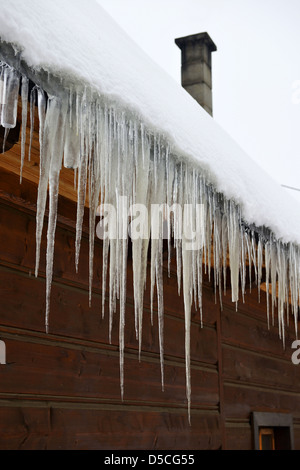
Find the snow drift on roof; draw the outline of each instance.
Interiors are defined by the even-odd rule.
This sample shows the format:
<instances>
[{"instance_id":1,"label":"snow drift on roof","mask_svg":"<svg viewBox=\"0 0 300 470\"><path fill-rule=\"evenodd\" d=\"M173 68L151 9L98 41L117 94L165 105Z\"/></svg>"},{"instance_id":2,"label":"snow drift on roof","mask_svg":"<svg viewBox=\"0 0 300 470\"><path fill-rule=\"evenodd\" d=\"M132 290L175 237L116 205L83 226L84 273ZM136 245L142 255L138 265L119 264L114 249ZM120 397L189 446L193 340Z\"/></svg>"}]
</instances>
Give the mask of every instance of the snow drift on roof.
<instances>
[{"instance_id":1,"label":"snow drift on roof","mask_svg":"<svg viewBox=\"0 0 300 470\"><path fill-rule=\"evenodd\" d=\"M33 0L27 1L12 0L2 3L0 13L0 28L2 40L15 44L23 60L36 71L44 70L60 77L64 77L67 83L73 81L88 84L105 96L123 105L125 109L130 109L152 129L157 130L167 138L175 153L194 162L207 172L211 181L218 190L241 205L244 219L250 224L269 227L277 236L285 241L300 241L300 220L298 204L255 163L179 85L148 57L140 49L120 28L104 10L93 0L82 1L78 0L51 0Z\"/></svg>"}]
</instances>

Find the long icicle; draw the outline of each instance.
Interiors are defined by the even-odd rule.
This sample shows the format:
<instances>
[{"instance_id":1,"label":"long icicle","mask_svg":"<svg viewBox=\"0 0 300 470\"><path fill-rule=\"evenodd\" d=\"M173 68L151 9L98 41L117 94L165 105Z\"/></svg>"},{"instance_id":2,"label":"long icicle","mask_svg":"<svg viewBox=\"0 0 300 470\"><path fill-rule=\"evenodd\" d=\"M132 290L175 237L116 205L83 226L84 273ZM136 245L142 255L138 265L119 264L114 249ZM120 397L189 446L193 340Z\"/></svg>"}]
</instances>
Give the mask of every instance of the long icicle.
<instances>
[{"instance_id":1,"label":"long icicle","mask_svg":"<svg viewBox=\"0 0 300 470\"><path fill-rule=\"evenodd\" d=\"M55 139L52 143L51 150L51 160L49 174L49 211L47 237L46 269L46 319L45 317L46 333L49 329L50 299L52 279L53 277L53 268L54 252L55 236L57 217L57 211L59 188L59 179L63 156L65 121L66 117L66 109L65 102L61 103L54 100L55 105L57 112L57 130L55 134Z\"/></svg>"},{"instance_id":2,"label":"long icicle","mask_svg":"<svg viewBox=\"0 0 300 470\"><path fill-rule=\"evenodd\" d=\"M20 179L20 183L22 183L22 175L25 156L26 131L27 121L27 106L28 98L29 82L28 78L23 75L22 77L21 84L21 90L22 112L22 117L21 140L21 156Z\"/></svg>"}]
</instances>

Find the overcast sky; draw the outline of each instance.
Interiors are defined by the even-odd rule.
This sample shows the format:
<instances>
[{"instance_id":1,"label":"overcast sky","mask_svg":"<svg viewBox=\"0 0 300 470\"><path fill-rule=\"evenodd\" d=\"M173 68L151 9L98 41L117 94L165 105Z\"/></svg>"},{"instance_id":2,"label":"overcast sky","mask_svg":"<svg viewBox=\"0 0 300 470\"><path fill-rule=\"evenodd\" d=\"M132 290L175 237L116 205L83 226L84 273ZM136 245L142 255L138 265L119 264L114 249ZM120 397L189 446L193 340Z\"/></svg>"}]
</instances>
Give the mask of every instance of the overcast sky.
<instances>
[{"instance_id":1,"label":"overcast sky","mask_svg":"<svg viewBox=\"0 0 300 470\"><path fill-rule=\"evenodd\" d=\"M149 55L180 84L181 52L174 42L174 38L207 31L219 49L213 53L213 100L214 118L243 148L252 157L279 183L300 188L300 0L97 0L100 4L140 46ZM286 190L300 201L300 192Z\"/></svg>"}]
</instances>

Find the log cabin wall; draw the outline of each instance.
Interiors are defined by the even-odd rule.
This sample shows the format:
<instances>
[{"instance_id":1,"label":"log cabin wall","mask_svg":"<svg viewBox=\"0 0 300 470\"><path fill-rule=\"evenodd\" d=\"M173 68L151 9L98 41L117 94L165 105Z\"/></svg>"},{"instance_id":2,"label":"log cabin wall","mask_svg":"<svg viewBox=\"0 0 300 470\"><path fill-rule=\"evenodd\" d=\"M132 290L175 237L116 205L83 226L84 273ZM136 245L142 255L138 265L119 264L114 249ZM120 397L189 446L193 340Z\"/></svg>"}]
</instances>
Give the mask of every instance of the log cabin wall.
<instances>
[{"instance_id":1,"label":"log cabin wall","mask_svg":"<svg viewBox=\"0 0 300 470\"><path fill-rule=\"evenodd\" d=\"M35 222L38 169L38 136L34 132L32 162L26 162L23 181L20 186L18 171L20 142L0 156L0 338L6 345L6 364L0 365L0 449L254 449L252 412L292 413L295 448L300 448L300 397L299 369L291 362L293 330L286 340L286 350L282 348L276 325L267 328L265 299L263 294L259 305L257 289L247 290L246 304L240 304L237 312L230 300L230 291L223 299L223 311L215 297L212 280L206 279L203 288L203 328L200 327L199 312L193 310L191 331L192 395L191 427L188 423L185 388L184 313L182 297L178 297L175 262L169 279L165 269L164 294L165 318L165 391L161 387L157 318L154 314L154 326L150 321L150 293L146 290L144 311L142 357L138 362L138 344L135 337L131 263L129 259L126 316L125 363L125 387L124 402L120 398L118 336L118 319L115 315L111 345L108 340L108 313L101 319L101 240L95 240L95 267L92 306L88 306L88 229L84 230L78 275L75 271L74 251L76 206L72 186L72 171L64 175L59 201L49 333L45 333L44 321L45 303L45 229L43 239L39 277L35 279Z\"/></svg>"}]
</instances>

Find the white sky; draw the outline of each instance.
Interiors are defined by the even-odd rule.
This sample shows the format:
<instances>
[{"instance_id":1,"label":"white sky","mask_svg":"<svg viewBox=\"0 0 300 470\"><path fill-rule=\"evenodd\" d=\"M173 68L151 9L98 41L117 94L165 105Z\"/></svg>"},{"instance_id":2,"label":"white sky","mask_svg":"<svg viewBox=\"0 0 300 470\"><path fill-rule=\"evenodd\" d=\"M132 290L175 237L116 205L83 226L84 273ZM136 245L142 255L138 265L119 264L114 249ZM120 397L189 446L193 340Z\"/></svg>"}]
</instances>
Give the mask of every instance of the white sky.
<instances>
[{"instance_id":1,"label":"white sky","mask_svg":"<svg viewBox=\"0 0 300 470\"><path fill-rule=\"evenodd\" d=\"M174 42L175 38L205 31L211 36L218 49L213 55L212 69L213 75L213 106L214 118L240 145L255 160L279 183L300 188L300 0L96 0L139 45L149 55L180 84L181 52ZM300 201L300 192L286 190Z\"/></svg>"}]
</instances>

